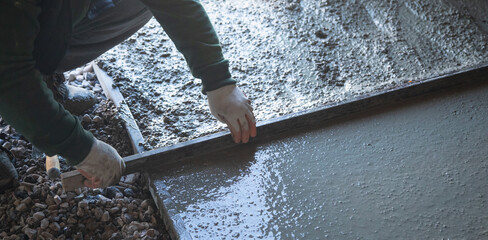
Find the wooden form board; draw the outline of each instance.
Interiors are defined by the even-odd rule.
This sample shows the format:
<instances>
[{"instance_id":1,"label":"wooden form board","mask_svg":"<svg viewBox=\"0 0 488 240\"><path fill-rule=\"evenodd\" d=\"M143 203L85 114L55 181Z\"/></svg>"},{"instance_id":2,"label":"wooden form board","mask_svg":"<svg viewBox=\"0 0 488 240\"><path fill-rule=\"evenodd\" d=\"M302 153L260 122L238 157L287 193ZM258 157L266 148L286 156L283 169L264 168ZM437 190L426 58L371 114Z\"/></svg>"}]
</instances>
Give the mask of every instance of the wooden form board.
<instances>
[{"instance_id":1,"label":"wooden form board","mask_svg":"<svg viewBox=\"0 0 488 240\"><path fill-rule=\"evenodd\" d=\"M113 87L113 79L104 71L100 69L97 64L93 63L93 68L103 90L106 96L113 101L115 106L119 108L119 112L124 120L134 152L136 153L140 153L144 151L144 147L143 146L144 140L139 128L134 119L129 108L122 95L118 89Z\"/></svg>"}]
</instances>

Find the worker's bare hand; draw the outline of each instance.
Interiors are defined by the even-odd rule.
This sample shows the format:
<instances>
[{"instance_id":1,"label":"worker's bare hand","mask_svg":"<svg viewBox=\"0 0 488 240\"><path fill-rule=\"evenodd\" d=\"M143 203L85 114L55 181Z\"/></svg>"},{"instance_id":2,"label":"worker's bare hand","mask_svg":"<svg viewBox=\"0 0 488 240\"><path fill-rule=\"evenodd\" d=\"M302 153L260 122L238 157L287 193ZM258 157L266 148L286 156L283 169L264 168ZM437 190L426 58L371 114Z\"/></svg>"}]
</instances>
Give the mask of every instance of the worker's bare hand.
<instances>
[{"instance_id":1,"label":"worker's bare hand","mask_svg":"<svg viewBox=\"0 0 488 240\"><path fill-rule=\"evenodd\" d=\"M239 142L247 143L250 137L256 137L256 123L250 101L240 89L235 85L228 85L215 90L207 92L209 106L212 114L221 122L226 123L231 132L233 138L236 143L241 143Z\"/></svg>"},{"instance_id":2,"label":"worker's bare hand","mask_svg":"<svg viewBox=\"0 0 488 240\"><path fill-rule=\"evenodd\" d=\"M114 148L103 142L96 139L89 153L81 163L75 166L77 169L86 179L84 183L86 187L95 188L103 188L118 183L125 169L125 164L123 160Z\"/></svg>"}]
</instances>

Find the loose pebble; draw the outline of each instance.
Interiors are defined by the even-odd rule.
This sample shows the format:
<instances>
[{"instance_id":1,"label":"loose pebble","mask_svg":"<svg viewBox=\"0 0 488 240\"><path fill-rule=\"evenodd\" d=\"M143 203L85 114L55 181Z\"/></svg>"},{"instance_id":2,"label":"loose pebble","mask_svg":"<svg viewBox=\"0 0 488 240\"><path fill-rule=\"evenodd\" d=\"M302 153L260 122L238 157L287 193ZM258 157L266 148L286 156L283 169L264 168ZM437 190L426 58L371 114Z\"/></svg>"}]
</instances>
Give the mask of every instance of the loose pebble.
<instances>
[{"instance_id":1,"label":"loose pebble","mask_svg":"<svg viewBox=\"0 0 488 240\"><path fill-rule=\"evenodd\" d=\"M34 206L35 207L42 209L46 209L47 207L47 205L45 204L39 203L35 203Z\"/></svg>"},{"instance_id":2,"label":"loose pebble","mask_svg":"<svg viewBox=\"0 0 488 240\"><path fill-rule=\"evenodd\" d=\"M84 73L84 75L85 79L92 82L94 81L96 76L95 75L95 74L91 72L88 72ZM91 83L90 86L92 85Z\"/></svg>"},{"instance_id":3,"label":"loose pebble","mask_svg":"<svg viewBox=\"0 0 488 240\"><path fill-rule=\"evenodd\" d=\"M37 221L40 221L45 218L45 214L42 212L37 212L33 214L33 218Z\"/></svg>"},{"instance_id":4,"label":"loose pebble","mask_svg":"<svg viewBox=\"0 0 488 240\"><path fill-rule=\"evenodd\" d=\"M61 225L60 227L59 223L55 222L52 222L49 226L50 229L56 232L59 232L61 229Z\"/></svg>"},{"instance_id":5,"label":"loose pebble","mask_svg":"<svg viewBox=\"0 0 488 240\"><path fill-rule=\"evenodd\" d=\"M103 121L103 119L99 116L95 116L92 121L97 124L100 123L104 122Z\"/></svg>"},{"instance_id":6,"label":"loose pebble","mask_svg":"<svg viewBox=\"0 0 488 240\"><path fill-rule=\"evenodd\" d=\"M105 211L102 216L101 219L102 222L105 222L110 221L110 215L108 211Z\"/></svg>"},{"instance_id":7,"label":"loose pebble","mask_svg":"<svg viewBox=\"0 0 488 240\"><path fill-rule=\"evenodd\" d=\"M78 221L74 218L70 217L69 219L68 217L67 223L70 224L76 224L77 222Z\"/></svg>"},{"instance_id":8,"label":"loose pebble","mask_svg":"<svg viewBox=\"0 0 488 240\"><path fill-rule=\"evenodd\" d=\"M16 208L16 211L21 212L25 211L26 209L27 211L27 205L23 203L19 204Z\"/></svg>"},{"instance_id":9,"label":"loose pebble","mask_svg":"<svg viewBox=\"0 0 488 240\"><path fill-rule=\"evenodd\" d=\"M93 68L92 64L89 64L83 68L83 73L92 72L93 72Z\"/></svg>"},{"instance_id":10,"label":"loose pebble","mask_svg":"<svg viewBox=\"0 0 488 240\"><path fill-rule=\"evenodd\" d=\"M149 205L149 199L148 201L147 199L143 201L140 206L144 209L148 209L147 208Z\"/></svg>"},{"instance_id":11,"label":"loose pebble","mask_svg":"<svg viewBox=\"0 0 488 240\"><path fill-rule=\"evenodd\" d=\"M88 202L85 200L83 200L78 203L78 208L81 209L86 209L88 206Z\"/></svg>"},{"instance_id":12,"label":"loose pebble","mask_svg":"<svg viewBox=\"0 0 488 240\"><path fill-rule=\"evenodd\" d=\"M86 80L84 80L83 79L82 84L81 86L84 88L87 88L91 86L90 82Z\"/></svg>"},{"instance_id":13,"label":"loose pebble","mask_svg":"<svg viewBox=\"0 0 488 240\"><path fill-rule=\"evenodd\" d=\"M47 232L42 232L41 235L46 239L53 239L54 237L51 233Z\"/></svg>"},{"instance_id":14,"label":"loose pebble","mask_svg":"<svg viewBox=\"0 0 488 240\"><path fill-rule=\"evenodd\" d=\"M61 202L62 201L59 195L55 195L54 198L54 202L59 205Z\"/></svg>"},{"instance_id":15,"label":"loose pebble","mask_svg":"<svg viewBox=\"0 0 488 240\"><path fill-rule=\"evenodd\" d=\"M96 93L99 93L103 91L101 90L103 90L99 84L96 84L93 88L92 90Z\"/></svg>"},{"instance_id":16,"label":"loose pebble","mask_svg":"<svg viewBox=\"0 0 488 240\"><path fill-rule=\"evenodd\" d=\"M40 225L41 229L46 229L49 225L50 224L49 219L45 218L41 220L41 224Z\"/></svg>"},{"instance_id":17,"label":"loose pebble","mask_svg":"<svg viewBox=\"0 0 488 240\"><path fill-rule=\"evenodd\" d=\"M117 213L120 209L119 207L114 207L109 210L111 214L113 214Z\"/></svg>"},{"instance_id":18,"label":"loose pebble","mask_svg":"<svg viewBox=\"0 0 488 240\"><path fill-rule=\"evenodd\" d=\"M79 75L83 74L83 68L80 67L80 68L75 69L73 72L75 75Z\"/></svg>"},{"instance_id":19,"label":"loose pebble","mask_svg":"<svg viewBox=\"0 0 488 240\"><path fill-rule=\"evenodd\" d=\"M86 115L83 115L82 119L82 123L89 123L87 124L91 123L92 120L89 114L84 114Z\"/></svg>"},{"instance_id":20,"label":"loose pebble","mask_svg":"<svg viewBox=\"0 0 488 240\"><path fill-rule=\"evenodd\" d=\"M2 144L2 147L6 149L10 149L12 145L10 142L6 142Z\"/></svg>"},{"instance_id":21,"label":"loose pebble","mask_svg":"<svg viewBox=\"0 0 488 240\"><path fill-rule=\"evenodd\" d=\"M124 190L124 195L128 197L133 197L135 194L133 190L129 188L128 188Z\"/></svg>"},{"instance_id":22,"label":"loose pebble","mask_svg":"<svg viewBox=\"0 0 488 240\"><path fill-rule=\"evenodd\" d=\"M24 230L24 234L26 234L29 239L35 239L35 237L37 233L38 232L34 229L29 228L25 228Z\"/></svg>"},{"instance_id":23,"label":"loose pebble","mask_svg":"<svg viewBox=\"0 0 488 240\"><path fill-rule=\"evenodd\" d=\"M148 229L146 233L147 236L150 237L154 237L158 235L159 235L158 231L154 229L150 228L152 229Z\"/></svg>"},{"instance_id":24,"label":"loose pebble","mask_svg":"<svg viewBox=\"0 0 488 240\"><path fill-rule=\"evenodd\" d=\"M75 80L77 75L75 74L77 73L72 72L70 73L69 73L68 77L68 81L74 81Z\"/></svg>"}]
</instances>

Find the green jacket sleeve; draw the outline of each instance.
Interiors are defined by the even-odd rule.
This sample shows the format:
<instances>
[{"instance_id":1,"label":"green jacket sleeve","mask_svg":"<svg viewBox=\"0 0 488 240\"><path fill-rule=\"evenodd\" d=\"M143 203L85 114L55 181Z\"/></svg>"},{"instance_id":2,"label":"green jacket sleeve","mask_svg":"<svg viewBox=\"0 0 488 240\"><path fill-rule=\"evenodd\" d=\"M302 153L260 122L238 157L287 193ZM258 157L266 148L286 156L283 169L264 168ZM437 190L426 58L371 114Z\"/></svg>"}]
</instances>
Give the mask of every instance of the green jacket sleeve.
<instances>
[{"instance_id":1,"label":"green jacket sleeve","mask_svg":"<svg viewBox=\"0 0 488 240\"><path fill-rule=\"evenodd\" d=\"M216 33L202 5L196 0L141 0L150 10L172 40L179 51L184 55L191 72L194 77L202 79L202 92L204 93L231 84L235 84L235 80L231 78L228 60L224 59L219 41Z\"/></svg>"},{"instance_id":2,"label":"green jacket sleeve","mask_svg":"<svg viewBox=\"0 0 488 240\"><path fill-rule=\"evenodd\" d=\"M87 131L83 129L78 119L72 115L53 99L53 95L42 80L42 76L39 71L34 68L35 62L33 56L34 42L39 30L39 24L37 20L40 9L29 1L18 0L14 1L7 0L0 3L0 116L30 141L35 146L48 155L54 155L58 154L68 160L68 164L75 165L80 162L88 153L94 140L93 136Z\"/></svg>"}]
</instances>

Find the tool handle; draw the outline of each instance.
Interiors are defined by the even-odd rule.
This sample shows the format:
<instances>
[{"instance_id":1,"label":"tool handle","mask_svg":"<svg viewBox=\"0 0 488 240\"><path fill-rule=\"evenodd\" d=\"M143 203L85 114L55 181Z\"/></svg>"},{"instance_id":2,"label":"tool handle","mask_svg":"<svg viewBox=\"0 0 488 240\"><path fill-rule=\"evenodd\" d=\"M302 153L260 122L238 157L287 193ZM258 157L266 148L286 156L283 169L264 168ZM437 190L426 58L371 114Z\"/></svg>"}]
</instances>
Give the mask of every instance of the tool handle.
<instances>
[{"instance_id":1,"label":"tool handle","mask_svg":"<svg viewBox=\"0 0 488 240\"><path fill-rule=\"evenodd\" d=\"M61 174L61 179L64 191L73 191L78 188L85 187L84 183L85 177L77 170L72 170L74 171L66 172ZM141 171L145 165L146 154L134 154L136 155L131 155L123 158L122 160L124 161L126 166L125 170L122 175L125 175Z\"/></svg>"},{"instance_id":2,"label":"tool handle","mask_svg":"<svg viewBox=\"0 0 488 240\"><path fill-rule=\"evenodd\" d=\"M47 174L50 179L59 179L61 174L60 170L60 166L59 159L57 155L53 156L47 156L46 154L46 170Z\"/></svg>"},{"instance_id":3,"label":"tool handle","mask_svg":"<svg viewBox=\"0 0 488 240\"><path fill-rule=\"evenodd\" d=\"M64 191L73 191L79 188L85 187L84 183L85 177L78 172L80 171L75 170L74 171L66 172L61 174L61 178L62 184Z\"/></svg>"}]
</instances>

